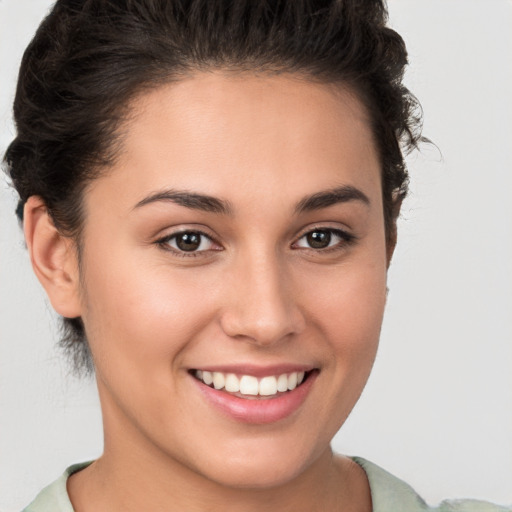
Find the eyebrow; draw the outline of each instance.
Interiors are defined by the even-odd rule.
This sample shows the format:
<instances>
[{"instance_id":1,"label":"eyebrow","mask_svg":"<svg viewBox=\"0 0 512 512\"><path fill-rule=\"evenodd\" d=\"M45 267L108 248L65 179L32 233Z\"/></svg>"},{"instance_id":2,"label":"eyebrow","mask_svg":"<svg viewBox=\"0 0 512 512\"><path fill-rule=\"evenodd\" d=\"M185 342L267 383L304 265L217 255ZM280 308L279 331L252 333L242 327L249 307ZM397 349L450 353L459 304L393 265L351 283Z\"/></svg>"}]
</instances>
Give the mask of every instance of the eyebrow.
<instances>
[{"instance_id":1,"label":"eyebrow","mask_svg":"<svg viewBox=\"0 0 512 512\"><path fill-rule=\"evenodd\" d=\"M159 202L171 202L192 209L208 212L228 215L232 214L233 210L229 202L212 196L187 191L171 190L165 190L150 194L135 205L134 209L139 208L148 204ZM352 186L343 186L319 192L305 197L297 203L295 209L296 213L300 213L309 212L325 208L341 203L352 201L359 201L367 205L371 204L369 198L360 190Z\"/></svg>"},{"instance_id":2,"label":"eyebrow","mask_svg":"<svg viewBox=\"0 0 512 512\"><path fill-rule=\"evenodd\" d=\"M165 191L156 192L148 196L140 201L135 205L134 209L156 202L171 202L191 209L214 213L224 214L228 215L232 213L232 209L229 202L212 196L185 191L173 190L163 190Z\"/></svg>"},{"instance_id":3,"label":"eyebrow","mask_svg":"<svg viewBox=\"0 0 512 512\"><path fill-rule=\"evenodd\" d=\"M339 203L343 203L353 201L359 201L369 206L370 202L369 197L356 187L347 185L319 192L304 198L298 203L295 209L296 213L300 213L309 212L329 207Z\"/></svg>"}]
</instances>

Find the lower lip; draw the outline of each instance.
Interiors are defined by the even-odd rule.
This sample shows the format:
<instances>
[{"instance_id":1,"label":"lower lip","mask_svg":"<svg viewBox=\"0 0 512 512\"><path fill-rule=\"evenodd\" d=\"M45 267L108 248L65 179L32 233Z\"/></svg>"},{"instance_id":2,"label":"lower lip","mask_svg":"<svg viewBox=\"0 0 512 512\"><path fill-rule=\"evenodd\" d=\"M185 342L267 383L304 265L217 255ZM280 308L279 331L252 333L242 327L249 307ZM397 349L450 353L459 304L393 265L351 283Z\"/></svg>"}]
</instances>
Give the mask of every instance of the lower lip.
<instances>
[{"instance_id":1,"label":"lower lip","mask_svg":"<svg viewBox=\"0 0 512 512\"><path fill-rule=\"evenodd\" d=\"M191 377L209 403L226 415L239 422L257 424L266 424L276 422L284 419L290 416L299 409L309 393L318 374L318 371L313 371L303 383L293 390L277 396L275 398L253 399L244 399L224 391L217 390L206 385L194 377Z\"/></svg>"}]
</instances>

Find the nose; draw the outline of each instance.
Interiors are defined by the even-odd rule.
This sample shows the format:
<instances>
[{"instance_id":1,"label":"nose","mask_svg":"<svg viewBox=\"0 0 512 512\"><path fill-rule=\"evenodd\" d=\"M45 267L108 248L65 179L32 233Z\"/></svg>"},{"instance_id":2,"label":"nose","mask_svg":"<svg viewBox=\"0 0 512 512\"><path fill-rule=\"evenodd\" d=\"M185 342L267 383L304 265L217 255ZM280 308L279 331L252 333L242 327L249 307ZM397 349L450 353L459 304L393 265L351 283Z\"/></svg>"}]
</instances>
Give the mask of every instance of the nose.
<instances>
[{"instance_id":1,"label":"nose","mask_svg":"<svg viewBox=\"0 0 512 512\"><path fill-rule=\"evenodd\" d=\"M268 256L258 257L241 258L232 270L231 277L226 284L226 292L227 298L220 320L222 329L228 336L263 346L268 346L289 338L302 332L305 327L305 318L299 305L293 284L293 280L282 264L280 265L277 257Z\"/></svg>"}]
</instances>

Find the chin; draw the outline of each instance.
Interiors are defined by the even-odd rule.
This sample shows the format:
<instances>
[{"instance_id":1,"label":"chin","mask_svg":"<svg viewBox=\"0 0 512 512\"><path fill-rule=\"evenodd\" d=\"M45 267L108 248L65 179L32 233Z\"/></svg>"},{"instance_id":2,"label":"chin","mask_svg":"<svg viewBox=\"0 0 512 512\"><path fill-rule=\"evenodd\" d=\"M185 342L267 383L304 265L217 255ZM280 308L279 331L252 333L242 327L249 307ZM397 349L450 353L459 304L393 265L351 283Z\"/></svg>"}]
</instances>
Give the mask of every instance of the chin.
<instances>
[{"instance_id":1,"label":"chin","mask_svg":"<svg viewBox=\"0 0 512 512\"><path fill-rule=\"evenodd\" d=\"M205 453L201 459L201 465L200 472L209 479L225 487L244 489L269 489L283 486L305 472L323 453L330 452L329 444L322 450L314 450L310 447L301 447L300 442L288 443L284 442L277 437L267 442L255 441L247 443L236 443L221 453L208 459ZM213 461L207 466L203 463L207 460Z\"/></svg>"},{"instance_id":2,"label":"chin","mask_svg":"<svg viewBox=\"0 0 512 512\"><path fill-rule=\"evenodd\" d=\"M216 471L215 475L211 475L210 479L222 486L230 488L262 490L267 489L277 488L285 485L296 478L305 469L295 464L291 465L284 461L281 462L274 459L263 462L246 462L242 464L236 464L236 461L229 461L229 464L224 464L220 471Z\"/></svg>"}]
</instances>

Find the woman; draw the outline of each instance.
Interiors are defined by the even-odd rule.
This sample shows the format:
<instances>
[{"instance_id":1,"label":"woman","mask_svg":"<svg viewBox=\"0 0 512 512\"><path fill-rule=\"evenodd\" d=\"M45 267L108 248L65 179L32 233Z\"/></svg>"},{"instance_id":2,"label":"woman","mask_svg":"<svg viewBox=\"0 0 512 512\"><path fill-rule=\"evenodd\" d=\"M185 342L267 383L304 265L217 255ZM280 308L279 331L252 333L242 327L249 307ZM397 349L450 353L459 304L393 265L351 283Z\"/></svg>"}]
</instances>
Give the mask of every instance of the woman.
<instances>
[{"instance_id":1,"label":"woman","mask_svg":"<svg viewBox=\"0 0 512 512\"><path fill-rule=\"evenodd\" d=\"M419 139L414 99L400 83L406 54L399 36L383 26L384 12L380 3L346 2L323 10L296 2L277 7L255 4L132 2L126 4L60 2L43 25L24 58L15 109L18 135L6 155L12 179L20 195L26 239L35 271L56 311L65 319L67 346L84 365L91 351L104 415L105 454L91 465L75 467L37 499L27 510L55 509L59 501L64 510L123 510L285 509L422 510L425 506L412 490L367 461L333 456L328 444L359 397L374 360L386 295L386 275L396 241L396 220L408 182L399 145L414 147ZM480 510L499 510L483 503Z\"/></svg>"}]
</instances>

